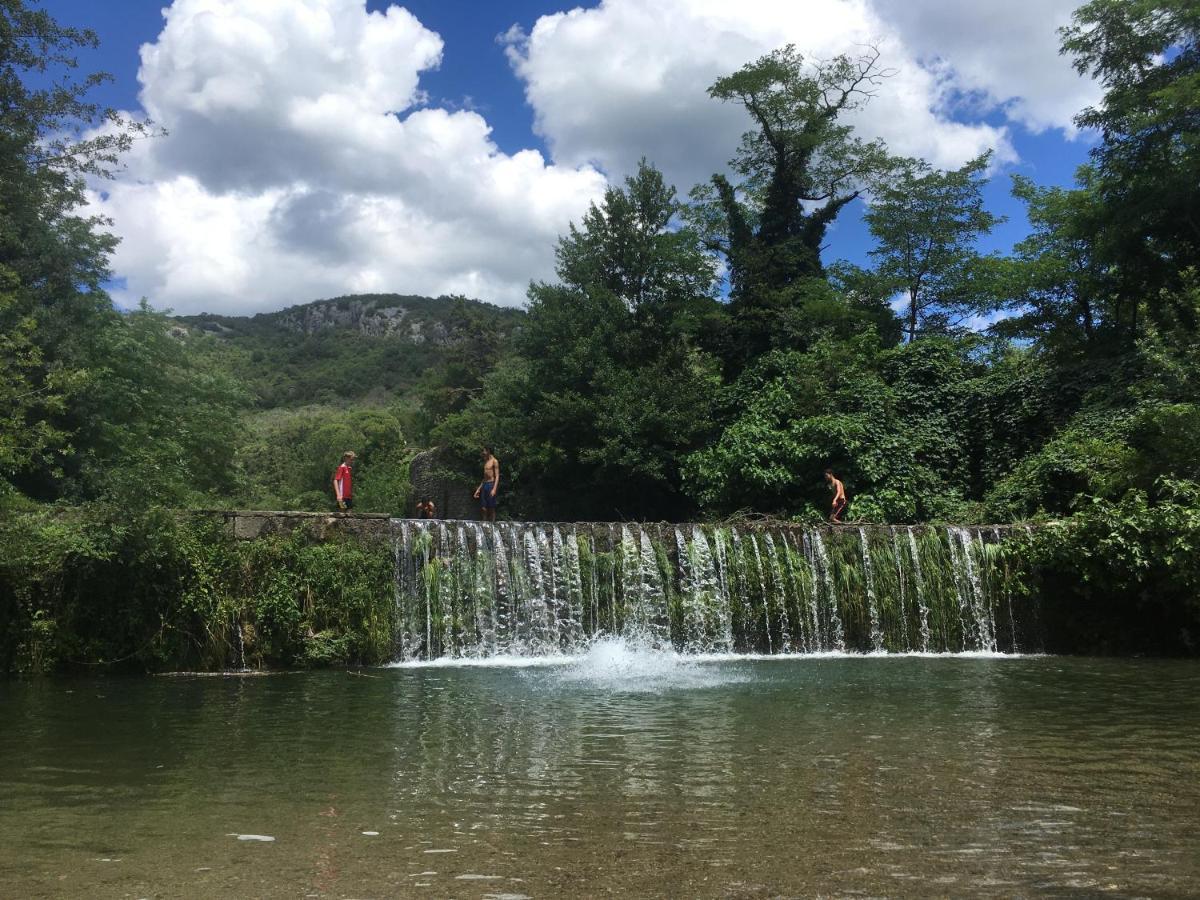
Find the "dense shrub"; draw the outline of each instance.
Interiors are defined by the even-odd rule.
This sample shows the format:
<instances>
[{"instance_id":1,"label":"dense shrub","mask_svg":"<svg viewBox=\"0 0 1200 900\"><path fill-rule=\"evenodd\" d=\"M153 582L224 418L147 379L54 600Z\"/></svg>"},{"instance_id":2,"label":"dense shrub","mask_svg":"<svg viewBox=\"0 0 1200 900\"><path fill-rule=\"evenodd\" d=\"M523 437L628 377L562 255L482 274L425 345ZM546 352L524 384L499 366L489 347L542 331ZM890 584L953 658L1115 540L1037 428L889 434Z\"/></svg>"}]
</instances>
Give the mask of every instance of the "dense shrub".
<instances>
[{"instance_id":1,"label":"dense shrub","mask_svg":"<svg viewBox=\"0 0 1200 900\"><path fill-rule=\"evenodd\" d=\"M8 551L0 565L0 672L30 673L86 669L118 670L213 669L243 666L296 666L381 663L391 659L394 628L393 570L390 546L367 539L314 541L303 531L246 542L234 541L223 522L210 517L157 512L129 516L108 508L40 510L8 517L0 527Z\"/></svg>"},{"instance_id":2,"label":"dense shrub","mask_svg":"<svg viewBox=\"0 0 1200 900\"><path fill-rule=\"evenodd\" d=\"M1150 492L1133 489L1117 500L1091 499L1073 516L1034 531L1028 552L1038 580L1029 587L1040 596L1051 649L1059 652L1189 654L1200 652L1200 482L1161 479Z\"/></svg>"}]
</instances>

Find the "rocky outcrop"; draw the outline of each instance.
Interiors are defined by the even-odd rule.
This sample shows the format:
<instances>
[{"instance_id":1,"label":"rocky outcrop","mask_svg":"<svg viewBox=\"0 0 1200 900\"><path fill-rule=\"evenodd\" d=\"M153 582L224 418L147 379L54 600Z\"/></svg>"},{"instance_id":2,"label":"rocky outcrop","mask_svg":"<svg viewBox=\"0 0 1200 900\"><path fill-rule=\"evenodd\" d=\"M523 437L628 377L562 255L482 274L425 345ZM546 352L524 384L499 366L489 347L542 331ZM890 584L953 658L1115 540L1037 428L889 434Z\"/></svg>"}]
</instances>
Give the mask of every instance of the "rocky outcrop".
<instances>
[{"instance_id":1,"label":"rocky outcrop","mask_svg":"<svg viewBox=\"0 0 1200 900\"><path fill-rule=\"evenodd\" d=\"M309 335L328 329L339 329L355 331L365 336L380 337L394 336L415 344L432 343L438 345L445 344L450 336L447 327L441 322L410 321L410 310L402 305L380 305L372 299L353 298L312 304L288 310L279 315L278 321L284 328Z\"/></svg>"}]
</instances>

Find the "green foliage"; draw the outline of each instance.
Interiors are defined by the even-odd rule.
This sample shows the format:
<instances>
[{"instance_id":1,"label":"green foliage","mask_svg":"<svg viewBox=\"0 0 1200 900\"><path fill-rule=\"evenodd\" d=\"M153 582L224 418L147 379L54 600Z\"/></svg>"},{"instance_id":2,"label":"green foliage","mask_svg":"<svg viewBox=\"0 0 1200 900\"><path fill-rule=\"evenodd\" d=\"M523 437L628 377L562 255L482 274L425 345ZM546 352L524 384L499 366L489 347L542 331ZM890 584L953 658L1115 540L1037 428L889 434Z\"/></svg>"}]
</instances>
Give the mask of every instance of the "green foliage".
<instances>
[{"instance_id":1,"label":"green foliage","mask_svg":"<svg viewBox=\"0 0 1200 900\"><path fill-rule=\"evenodd\" d=\"M872 202L864 215L876 245L870 252L878 261L877 274L888 284L908 295L908 340L917 338L919 329L944 331L950 316L967 317L988 305L990 273L996 260L982 258L974 248L976 241L1004 220L986 211L981 195L991 155L989 150L954 171L938 171L923 160L900 160L873 192ZM936 327L931 329L930 314L937 310Z\"/></svg>"},{"instance_id":2,"label":"green foliage","mask_svg":"<svg viewBox=\"0 0 1200 900\"><path fill-rule=\"evenodd\" d=\"M915 521L969 515L963 504L970 483L969 435L972 380L979 368L962 344L949 339L923 341L890 349L881 348L874 336L868 333L852 343L825 340L806 352L766 354L730 388L722 405L737 412L715 443L691 456L686 464L689 478L702 486L701 499L713 509L729 511L748 508L811 519L827 515L830 497L820 474L831 465L852 494L854 518L870 521Z\"/></svg>"},{"instance_id":3,"label":"green foliage","mask_svg":"<svg viewBox=\"0 0 1200 900\"><path fill-rule=\"evenodd\" d=\"M218 457L229 455L234 389L227 378L198 370L192 359L166 337L163 319L145 309L125 317L115 312L100 286L108 276L107 257L116 242L99 219L79 215L85 201L84 177L108 177L134 138L153 136L148 123L134 123L87 100L87 94L108 79L103 73L76 78L76 52L96 47L94 33L60 26L46 13L13 0L0 5L0 218L0 311L7 406L0 439L0 468L6 481L0 503L15 503L17 492L36 499L116 499L133 506L156 502L180 503L221 489L224 475Z\"/></svg>"},{"instance_id":4,"label":"green foliage","mask_svg":"<svg viewBox=\"0 0 1200 900\"><path fill-rule=\"evenodd\" d=\"M1081 127L1098 129L1103 139L1092 151L1092 172L1086 178L1102 200L1104 213L1097 237L1110 261L1119 265L1122 290L1132 295L1142 291L1152 318L1171 313L1160 301L1159 289L1178 287L1180 273L1200 256L1200 63L1200 10L1194 0L1090 0L1076 11L1071 25L1062 30L1063 52L1073 56L1076 69L1101 81L1106 89L1102 102L1081 112L1076 120Z\"/></svg>"},{"instance_id":5,"label":"green foliage","mask_svg":"<svg viewBox=\"0 0 1200 900\"><path fill-rule=\"evenodd\" d=\"M1013 462L1011 469L992 484L986 504L997 519L1038 514L1065 515L1092 497L1115 501L1133 489L1153 496L1158 478L1188 479L1200 471L1200 406L1195 402L1200 390L1200 346L1184 328L1163 332L1151 326L1133 349L1107 371L1089 370L1086 382L1076 384L1075 409L1043 443ZM1200 293L1194 273L1183 273L1184 287L1166 302L1176 309L1200 309ZM1060 364L1052 374L1061 386L1068 369Z\"/></svg>"},{"instance_id":6,"label":"green foliage","mask_svg":"<svg viewBox=\"0 0 1200 900\"><path fill-rule=\"evenodd\" d=\"M187 340L216 367L229 372L246 385L259 408L293 407L322 403L396 400L415 407L432 394L471 390L470 381L488 370L523 318L523 313L457 297L430 298L387 294L341 297L249 317L208 315L184 316L172 320L187 330ZM454 405L441 399L430 400L434 417Z\"/></svg>"},{"instance_id":7,"label":"green foliage","mask_svg":"<svg viewBox=\"0 0 1200 900\"><path fill-rule=\"evenodd\" d=\"M462 412L472 400L482 393L486 377L495 367L505 349L510 345L517 322L522 318L515 310L501 310L487 305L455 298L446 318L446 326L451 337L442 349L442 357L426 373L419 388L420 408L415 424L422 437L426 437L434 426L449 415Z\"/></svg>"},{"instance_id":8,"label":"green foliage","mask_svg":"<svg viewBox=\"0 0 1200 900\"><path fill-rule=\"evenodd\" d=\"M59 510L46 508L6 518L0 528L7 552L0 564L0 673L32 673L86 669L114 670L207 669L244 665L273 666L383 663L392 657L394 628L393 569L390 543L358 539L314 542L303 532L235 543L222 521L201 515L189 516L159 511L130 515L123 510L94 506Z\"/></svg>"},{"instance_id":9,"label":"green foliage","mask_svg":"<svg viewBox=\"0 0 1200 900\"><path fill-rule=\"evenodd\" d=\"M714 312L712 263L700 250L695 233L673 225L680 206L658 172L644 163L623 189L613 188L558 245L559 284L533 284L528 314L517 344L519 357L504 362L489 377L481 395L461 413L447 417L434 436L457 450L464 465L474 469L480 446L492 444L505 464L509 489L518 492L517 509L554 518L644 515L678 515L689 510L677 466L683 453L699 444L709 427L709 410L717 381L716 364L699 348L696 336L705 317Z\"/></svg>"},{"instance_id":10,"label":"green foliage","mask_svg":"<svg viewBox=\"0 0 1200 900\"><path fill-rule=\"evenodd\" d=\"M1045 348L1061 356L1090 353L1120 344L1134 319L1136 304L1112 289L1112 274L1095 239L1102 226L1104 207L1096 191L1087 185L1071 190L1055 187L1039 187L1024 176L1013 176L1013 195L1025 202L1031 233L1016 246L1016 256L1010 261L1008 301L1002 305L1016 314L1000 323L997 332L1006 336L1038 340Z\"/></svg>"},{"instance_id":11,"label":"green foliage","mask_svg":"<svg viewBox=\"0 0 1200 900\"><path fill-rule=\"evenodd\" d=\"M863 142L841 117L865 105L887 73L881 67L877 50L853 59L844 55L810 65L790 44L745 66L737 72L716 81L708 92L717 100L742 104L757 127L745 134L732 166L743 182L735 186L720 174L693 192L691 218L711 250L722 256L728 268L733 332L722 351L734 372L768 349L802 346L809 335L795 328L789 312L804 306L809 294L804 285L825 275L820 256L826 231L842 209L892 164L881 141Z\"/></svg>"},{"instance_id":12,"label":"green foliage","mask_svg":"<svg viewBox=\"0 0 1200 900\"><path fill-rule=\"evenodd\" d=\"M4 503L2 495L12 490L8 480L19 472L47 460L51 450L61 446L66 438L65 433L50 422L48 417L63 410L71 379L60 371L44 372L44 354L36 341L37 319L31 314L18 313L17 280L15 274L0 265L0 471L6 480L0 482L0 503Z\"/></svg>"},{"instance_id":13,"label":"green foliage","mask_svg":"<svg viewBox=\"0 0 1200 900\"><path fill-rule=\"evenodd\" d=\"M229 494L234 489L230 464L235 445L238 408L244 400L239 386L225 374L201 368L185 346L167 335L166 317L144 306L94 335L88 354L95 360L90 381L78 394L74 410L79 420L72 433L78 448L68 464L76 497L105 497L125 505L161 504L179 507Z\"/></svg>"},{"instance_id":14,"label":"green foliage","mask_svg":"<svg viewBox=\"0 0 1200 900\"><path fill-rule=\"evenodd\" d=\"M1039 572L1039 588L1050 632L1056 636L1059 650L1069 652L1162 652L1196 654L1200 646L1200 483L1163 478L1156 482L1152 491L1131 490L1117 500L1091 498L1071 519L1037 531L1028 551Z\"/></svg>"},{"instance_id":15,"label":"green foliage","mask_svg":"<svg viewBox=\"0 0 1200 900\"><path fill-rule=\"evenodd\" d=\"M333 507L332 475L346 450L356 452L354 489L355 509L361 512L403 513L411 504L408 466L413 452L407 449L398 416L384 408L364 406L349 407L312 406L295 409L279 409L246 415L235 461L242 481L231 496L239 508L320 510Z\"/></svg>"}]
</instances>

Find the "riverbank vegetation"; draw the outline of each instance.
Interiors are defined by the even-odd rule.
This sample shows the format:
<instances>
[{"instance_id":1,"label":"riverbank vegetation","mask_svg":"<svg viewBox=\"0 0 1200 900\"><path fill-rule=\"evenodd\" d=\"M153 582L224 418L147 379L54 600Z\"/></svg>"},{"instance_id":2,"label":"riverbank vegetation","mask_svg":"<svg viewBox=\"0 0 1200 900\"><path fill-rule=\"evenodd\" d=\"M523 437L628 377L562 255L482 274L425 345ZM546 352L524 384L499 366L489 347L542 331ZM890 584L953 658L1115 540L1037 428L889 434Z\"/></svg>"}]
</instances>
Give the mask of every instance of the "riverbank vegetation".
<instances>
[{"instance_id":1,"label":"riverbank vegetation","mask_svg":"<svg viewBox=\"0 0 1200 900\"><path fill-rule=\"evenodd\" d=\"M993 165L988 155L946 172L859 138L846 121L861 104L888 102L885 62L872 52L817 63L788 46L713 83L712 101L742 105L754 121L726 171L682 196L648 161L603 197L559 242L557 281L532 284L525 314L447 299L444 313L409 298L411 321L441 328L435 340L311 328L297 311L285 341L276 320L171 319L148 308L116 312L104 290L114 238L86 206L87 183L101 184L135 139L154 139L153 123L130 121L88 100L104 75L76 75L73 56L96 40L18 2L0 7L0 167L0 510L9 544L0 585L5 668L41 669L127 656L162 622L176 623L187 590L163 575L198 533L162 526L167 510L223 506L322 507L333 461L349 445L360 452L360 510L407 511L409 447L443 445L470 482L480 445L492 444L505 464L507 514L548 519L713 519L747 511L813 522L828 504L820 473L831 465L847 483L855 519L888 522L1057 520L1032 542L1040 588L1060 606L1075 648L1196 652L1200 626L1195 550L1200 544L1200 119L1200 12L1187 0L1090 0L1062 33L1063 51L1105 87L1104 101L1077 117L1097 142L1071 188L1012 179L1031 229L1008 254L979 254L976 241L998 223L981 199ZM330 634L328 659L373 661L380 649L372 624L343 631L291 612L286 629L265 628L272 661L317 660L309 634ZM875 248L868 268L825 258L825 234L850 205L865 197ZM204 634L186 652L205 665L206 644L228 639L226 604L288 588L224 579Z\"/></svg>"},{"instance_id":2,"label":"riverbank vegetation","mask_svg":"<svg viewBox=\"0 0 1200 900\"><path fill-rule=\"evenodd\" d=\"M89 507L38 511L4 521L0 534L10 552L0 566L5 601L0 606L0 672L35 673L54 671L144 671L381 664L394 658L395 610L392 548L388 540L336 538L318 541L306 530L236 542L223 521L209 516L161 510L127 511Z\"/></svg>"}]
</instances>

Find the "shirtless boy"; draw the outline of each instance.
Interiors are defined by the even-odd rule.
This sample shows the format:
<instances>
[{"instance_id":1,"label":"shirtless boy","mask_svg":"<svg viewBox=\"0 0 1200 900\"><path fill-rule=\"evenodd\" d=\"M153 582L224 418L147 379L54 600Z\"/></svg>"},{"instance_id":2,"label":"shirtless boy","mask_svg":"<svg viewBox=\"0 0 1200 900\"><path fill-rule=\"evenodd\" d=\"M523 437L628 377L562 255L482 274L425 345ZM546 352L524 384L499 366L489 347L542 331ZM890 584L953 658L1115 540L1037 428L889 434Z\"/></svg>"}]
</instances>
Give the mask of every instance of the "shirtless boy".
<instances>
[{"instance_id":1,"label":"shirtless boy","mask_svg":"<svg viewBox=\"0 0 1200 900\"><path fill-rule=\"evenodd\" d=\"M840 524L842 514L847 504L847 500L844 488L843 482L836 477L831 469L826 469L824 473L825 482L834 489L830 518L831 523Z\"/></svg>"},{"instance_id":2,"label":"shirtless boy","mask_svg":"<svg viewBox=\"0 0 1200 900\"><path fill-rule=\"evenodd\" d=\"M500 479L500 464L490 447L483 447L481 454L484 461L483 480L474 493L474 497L481 501L481 518L485 521L495 521L497 498Z\"/></svg>"}]
</instances>

